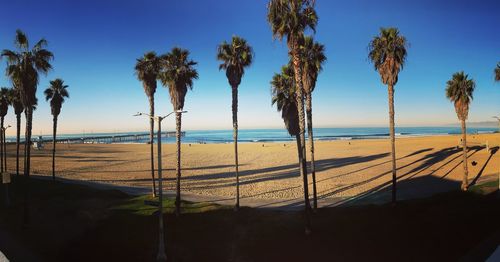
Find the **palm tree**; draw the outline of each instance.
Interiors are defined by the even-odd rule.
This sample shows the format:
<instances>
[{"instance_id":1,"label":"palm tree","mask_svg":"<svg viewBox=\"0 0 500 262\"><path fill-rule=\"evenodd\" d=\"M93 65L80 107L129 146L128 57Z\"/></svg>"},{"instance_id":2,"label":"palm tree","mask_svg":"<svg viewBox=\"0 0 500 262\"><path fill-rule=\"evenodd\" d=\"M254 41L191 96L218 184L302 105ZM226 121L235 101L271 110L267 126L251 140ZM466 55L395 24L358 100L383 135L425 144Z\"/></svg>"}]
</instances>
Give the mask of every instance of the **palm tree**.
<instances>
[{"instance_id":1,"label":"palm tree","mask_svg":"<svg viewBox=\"0 0 500 262\"><path fill-rule=\"evenodd\" d=\"M5 141L4 136L5 136L4 127L4 119L8 112L9 100L9 89L5 87L1 87L3 88L0 88L0 152L1 172L7 172L7 168L5 158L6 160L6 154L4 142Z\"/></svg>"},{"instance_id":2,"label":"palm tree","mask_svg":"<svg viewBox=\"0 0 500 262\"><path fill-rule=\"evenodd\" d=\"M325 55L325 49L323 45L314 41L312 37L305 37L302 46L302 62L303 68L302 77L304 92L306 100L306 107L307 125L309 144L309 148L311 156L310 164L313 183L313 208L317 210L317 195L314 156L314 142L313 135L312 112L312 93L315 88L318 76L322 69L322 65L327 59Z\"/></svg>"},{"instance_id":3,"label":"palm tree","mask_svg":"<svg viewBox=\"0 0 500 262\"><path fill-rule=\"evenodd\" d=\"M500 62L499 62L494 70L495 77L495 81L500 82Z\"/></svg>"},{"instance_id":4,"label":"palm tree","mask_svg":"<svg viewBox=\"0 0 500 262\"><path fill-rule=\"evenodd\" d=\"M310 208L307 177L307 169L305 153L305 119L303 101L303 88L301 78L302 74L301 55L300 43L303 38L304 31L309 28L315 31L318 18L314 9L314 0L271 0L268 4L268 12L267 19L271 27L273 33L273 37L281 40L285 37L293 65L296 88L296 94L299 122L300 134L303 157L301 163L301 174L303 178L305 209L305 213L309 212ZM306 224L306 233L310 233L310 228Z\"/></svg>"},{"instance_id":5,"label":"palm tree","mask_svg":"<svg viewBox=\"0 0 500 262\"><path fill-rule=\"evenodd\" d=\"M150 110L150 116L154 117L154 95L156 91L157 85L157 80L161 67L161 59L157 56L155 52L151 51L146 53L142 57L137 60L135 67L135 73L140 81L142 81L144 90L149 100ZM153 197L156 197L156 190L154 174L154 119L150 117L150 140L149 142L150 146L152 187Z\"/></svg>"},{"instance_id":6,"label":"palm tree","mask_svg":"<svg viewBox=\"0 0 500 262\"><path fill-rule=\"evenodd\" d=\"M277 104L277 109L281 114L288 132L292 137L293 135L296 139L299 161L302 159L302 154L300 136L300 131L296 101L295 83L293 79L294 78L293 69L289 66L283 66L280 74L275 74L272 79L271 83L272 105Z\"/></svg>"},{"instance_id":7,"label":"palm tree","mask_svg":"<svg viewBox=\"0 0 500 262\"><path fill-rule=\"evenodd\" d=\"M277 110L281 112L282 118L288 131L291 136L295 136L297 145L299 165L299 171L302 170L301 162L304 157L304 153L300 137L300 128L296 96L297 94L293 67L290 62L290 65L283 66L280 74L275 74L272 79L271 83L272 105L277 104ZM310 230L310 219L308 210L306 208L305 212L306 230Z\"/></svg>"},{"instance_id":8,"label":"palm tree","mask_svg":"<svg viewBox=\"0 0 500 262\"><path fill-rule=\"evenodd\" d=\"M461 121L462 136L463 158L463 163L464 173L461 188L464 191L466 191L468 187L468 178L467 155L466 128L466 121L468 117L468 113L470 104L473 98L473 94L475 87L475 82L473 79L469 79L467 74L463 72L458 72L453 75L451 80L447 81L446 92L446 97L454 104L458 119Z\"/></svg>"},{"instance_id":9,"label":"palm tree","mask_svg":"<svg viewBox=\"0 0 500 262\"><path fill-rule=\"evenodd\" d=\"M28 38L20 29L16 31L15 43L17 50L3 50L1 56L7 58L7 63L6 74L19 89L21 94L21 101L25 109L26 119L25 150L26 160L26 167L24 171L25 175L29 177L30 173L30 151L32 128L32 119L34 107L36 104L36 92L39 80L39 73L47 74L52 68L50 62L53 58L53 54L44 47L48 44L44 38L40 40L30 49Z\"/></svg>"},{"instance_id":10,"label":"palm tree","mask_svg":"<svg viewBox=\"0 0 500 262\"><path fill-rule=\"evenodd\" d=\"M176 208L175 212L178 217L180 214L180 203L181 199L180 192L181 166L181 117L187 91L193 87L193 80L198 78L198 73L194 67L197 63L194 61L189 59L189 51L181 48L175 47L167 54L162 56L162 69L160 73L160 80L164 86L168 87L169 92L174 111L176 112L176 168L176 197L175 204Z\"/></svg>"},{"instance_id":11,"label":"palm tree","mask_svg":"<svg viewBox=\"0 0 500 262\"><path fill-rule=\"evenodd\" d=\"M62 105L65 101L65 98L69 98L69 94L67 89L69 85L66 85L62 79L58 78L50 82L50 86L44 91L46 101L50 100L51 112L53 119L53 137L52 160L52 177L55 181L55 160L56 144L57 124L58 116L60 113Z\"/></svg>"},{"instance_id":12,"label":"palm tree","mask_svg":"<svg viewBox=\"0 0 500 262\"><path fill-rule=\"evenodd\" d=\"M24 109L23 105L21 101L21 96L19 89L14 86L15 87L11 89L11 100L10 102L14 110L16 117L16 175L19 175L19 158L20 140L21 118L21 114L23 113Z\"/></svg>"},{"instance_id":13,"label":"palm tree","mask_svg":"<svg viewBox=\"0 0 500 262\"><path fill-rule=\"evenodd\" d=\"M388 86L389 109L390 129L391 150L392 164L392 204L396 204L396 173L395 138L394 115L394 87L398 80L398 74L403 68L407 55L407 41L405 37L400 34L398 28L380 28L380 35L374 37L369 46L369 58L374 65L376 71L378 71L381 77L383 84Z\"/></svg>"},{"instance_id":14,"label":"palm tree","mask_svg":"<svg viewBox=\"0 0 500 262\"><path fill-rule=\"evenodd\" d=\"M217 60L222 62L219 66L219 70L226 69L226 75L232 90L232 109L233 131L235 158L236 188L236 195L235 210L239 210L239 183L238 160L238 145L237 147L238 129L237 113L238 111L238 87L241 82L241 79L244 73L244 68L251 65L253 58L253 53L252 49L248 44L246 40L237 36L233 36L230 44L225 41L218 46L217 53Z\"/></svg>"}]
</instances>

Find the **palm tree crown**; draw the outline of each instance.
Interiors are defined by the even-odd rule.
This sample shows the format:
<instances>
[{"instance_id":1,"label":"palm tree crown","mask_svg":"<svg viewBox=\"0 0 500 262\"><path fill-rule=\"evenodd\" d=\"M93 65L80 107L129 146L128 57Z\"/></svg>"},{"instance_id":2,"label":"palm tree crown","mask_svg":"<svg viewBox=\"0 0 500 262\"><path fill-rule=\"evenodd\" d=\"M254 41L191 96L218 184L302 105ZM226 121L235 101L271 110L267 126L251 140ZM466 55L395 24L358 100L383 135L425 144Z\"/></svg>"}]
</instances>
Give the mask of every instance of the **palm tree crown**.
<instances>
[{"instance_id":1,"label":"palm tree crown","mask_svg":"<svg viewBox=\"0 0 500 262\"><path fill-rule=\"evenodd\" d=\"M306 36L308 37L304 37L304 40L302 44L302 61L301 61L303 68L303 80L304 84L303 89L308 93L314 91L316 83L317 78L319 74L322 70L322 65L327 59L325 55L325 49L324 45L314 41L312 37Z\"/></svg>"},{"instance_id":2,"label":"palm tree crown","mask_svg":"<svg viewBox=\"0 0 500 262\"><path fill-rule=\"evenodd\" d=\"M272 28L273 37L281 40L286 36L289 47L294 48L290 45L295 45L305 30L309 28L315 31L318 20L316 12L314 9L314 0L270 0L268 7L268 14L267 19Z\"/></svg>"},{"instance_id":3,"label":"palm tree crown","mask_svg":"<svg viewBox=\"0 0 500 262\"><path fill-rule=\"evenodd\" d=\"M143 82L143 86L146 93L149 96L153 95L156 92L157 84L156 80L161 69L161 60L155 52L151 51L146 53L142 57L137 60L135 67L135 72L139 80Z\"/></svg>"},{"instance_id":4,"label":"palm tree crown","mask_svg":"<svg viewBox=\"0 0 500 262\"><path fill-rule=\"evenodd\" d=\"M244 73L244 68L250 66L253 60L253 52L252 48L248 44L246 40L237 36L233 36L230 44L225 41L217 47L217 60L222 62L219 66L219 70L226 69L226 75L231 86L238 86Z\"/></svg>"},{"instance_id":5,"label":"palm tree crown","mask_svg":"<svg viewBox=\"0 0 500 262\"><path fill-rule=\"evenodd\" d=\"M467 74L463 72L458 72L453 75L451 80L447 81L446 96L450 101L454 103L455 108L457 115L460 120L465 121L468 116L469 106L473 98L473 94L475 87L475 82L473 79L469 79Z\"/></svg>"},{"instance_id":6,"label":"palm tree crown","mask_svg":"<svg viewBox=\"0 0 500 262\"><path fill-rule=\"evenodd\" d=\"M36 105L36 91L39 79L38 74L40 73L47 74L52 68L50 62L53 58L53 53L43 48L48 44L44 38L40 40L30 49L28 38L21 30L16 30L15 44L18 50L14 51L6 49L2 51L1 56L7 58L7 63L6 74L21 92L22 102L25 107Z\"/></svg>"},{"instance_id":7,"label":"palm tree crown","mask_svg":"<svg viewBox=\"0 0 500 262\"><path fill-rule=\"evenodd\" d=\"M294 136L298 135L300 131L298 115L298 111L296 103L295 90L294 76L293 67L286 65L288 66L283 66L280 74L275 74L272 79L271 83L272 101L272 105L277 104L277 110L281 112L286 127L290 135Z\"/></svg>"},{"instance_id":8,"label":"palm tree crown","mask_svg":"<svg viewBox=\"0 0 500 262\"><path fill-rule=\"evenodd\" d=\"M5 117L8 111L8 107L10 103L10 93L9 88L3 87L1 88L0 89L0 115L1 117Z\"/></svg>"},{"instance_id":9,"label":"palm tree crown","mask_svg":"<svg viewBox=\"0 0 500 262\"><path fill-rule=\"evenodd\" d=\"M369 46L369 58L374 65L375 69L379 71L382 81L386 85L395 85L398 80L398 73L403 68L407 55L407 48L408 44L406 38L400 34L398 28L380 28L380 35L374 37Z\"/></svg>"},{"instance_id":10,"label":"palm tree crown","mask_svg":"<svg viewBox=\"0 0 500 262\"><path fill-rule=\"evenodd\" d=\"M499 62L496 67L494 71L495 77L495 81L499 82L500 80L500 62Z\"/></svg>"},{"instance_id":11,"label":"palm tree crown","mask_svg":"<svg viewBox=\"0 0 500 262\"><path fill-rule=\"evenodd\" d=\"M162 57L163 63L163 67L160 75L160 79L163 85L168 87L172 104L173 104L174 110L181 110L184 106L185 95L186 95L188 88L192 89L194 79L198 79L198 74L194 67L197 63L195 61L188 59L189 51L187 50L175 47L167 54Z\"/></svg>"},{"instance_id":12,"label":"palm tree crown","mask_svg":"<svg viewBox=\"0 0 500 262\"><path fill-rule=\"evenodd\" d=\"M21 114L24 110L24 105L23 107L20 91L19 89L14 87L15 88L10 89L10 103L12 106L14 110L16 115Z\"/></svg>"},{"instance_id":13,"label":"palm tree crown","mask_svg":"<svg viewBox=\"0 0 500 262\"><path fill-rule=\"evenodd\" d=\"M67 89L69 85L65 85L63 80L59 78L54 80L50 81L50 85L44 92L45 97L46 101L50 101L50 103L52 111L52 115L54 116L58 116L60 112L63 102L64 104L65 98L69 98L69 94Z\"/></svg>"}]
</instances>

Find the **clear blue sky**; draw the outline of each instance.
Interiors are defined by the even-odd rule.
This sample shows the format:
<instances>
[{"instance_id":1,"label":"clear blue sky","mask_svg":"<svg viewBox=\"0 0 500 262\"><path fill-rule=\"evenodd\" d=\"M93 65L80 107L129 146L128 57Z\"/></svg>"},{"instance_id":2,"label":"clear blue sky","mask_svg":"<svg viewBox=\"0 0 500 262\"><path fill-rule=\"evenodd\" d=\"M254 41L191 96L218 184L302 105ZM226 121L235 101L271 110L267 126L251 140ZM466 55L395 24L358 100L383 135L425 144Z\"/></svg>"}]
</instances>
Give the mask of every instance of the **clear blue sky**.
<instances>
[{"instance_id":1,"label":"clear blue sky","mask_svg":"<svg viewBox=\"0 0 500 262\"><path fill-rule=\"evenodd\" d=\"M148 101L139 82L134 75L133 69L136 59L149 49L163 54L176 45L189 49L194 60L198 61L199 80L194 83L194 89L187 94L185 109L189 111L183 119L183 129L231 129L231 94L224 72L219 72L215 56L217 44L235 34L247 39L254 49L256 58L253 65L247 70L240 87L239 100L239 128L263 128L284 127L279 115L270 103L270 79L288 59L286 45L273 39L266 17L266 0L169 1L103 0L4 1L0 18L0 49L12 49L15 30L19 28L27 33L33 43L44 36L49 42L48 48L55 53L54 70L41 79L38 91L39 107L34 116L34 135L51 133L52 120L48 103L43 100L43 92L50 80L60 76L68 83L71 97L63 107L59 123L60 133L145 130L147 120L131 117L136 111L148 111ZM314 120L317 127L348 126L386 126L388 121L387 88L381 84L379 76L367 59L367 45L382 26L397 26L411 43L407 62L396 86L396 124L402 126L440 125L457 122L452 104L444 96L445 83L455 71L463 70L476 80L477 88L470 112L470 121L491 121L491 116L500 114L500 85L493 82L493 68L500 59L500 0L471 1L339 1L317 0L316 8L319 16L316 39L326 46L328 61L319 79L313 101ZM161 87L156 94L156 110L160 113L170 112L172 108L166 88ZM0 86L9 86L9 81L1 73ZM15 124L13 113L9 112L7 124ZM5 71L5 60L0 65L0 73ZM172 120L166 123L169 130L174 124Z\"/></svg>"}]
</instances>

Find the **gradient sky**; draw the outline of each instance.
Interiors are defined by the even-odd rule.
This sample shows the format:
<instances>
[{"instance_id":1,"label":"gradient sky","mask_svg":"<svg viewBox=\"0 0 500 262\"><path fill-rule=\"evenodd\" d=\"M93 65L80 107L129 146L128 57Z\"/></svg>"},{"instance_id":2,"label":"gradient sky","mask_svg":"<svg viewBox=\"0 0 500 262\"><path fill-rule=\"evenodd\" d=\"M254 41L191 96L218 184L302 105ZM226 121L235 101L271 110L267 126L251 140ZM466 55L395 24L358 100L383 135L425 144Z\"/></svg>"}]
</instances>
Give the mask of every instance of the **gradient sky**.
<instances>
[{"instance_id":1,"label":"gradient sky","mask_svg":"<svg viewBox=\"0 0 500 262\"><path fill-rule=\"evenodd\" d=\"M0 49L13 49L15 30L19 28L26 32L32 43L43 37L49 41L48 49L55 53L54 70L42 77L38 88L39 108L34 115L33 135L50 134L52 123L49 104L43 100L43 91L48 85L48 81L60 76L68 84L71 97L63 106L59 122L59 133L135 131L147 129L146 119L131 116L136 112L148 110L148 101L133 70L136 59L150 49L162 54L177 46L189 49L194 60L198 61L199 80L195 81L193 90L187 94L185 109L190 112L183 117L183 129L231 129L231 92L224 72L219 72L215 57L217 44L235 34L247 39L254 49L255 61L245 74L239 89L239 128L280 128L284 126L279 114L271 105L269 80L288 61L286 44L274 39L266 19L266 0L219 0L215 1L189 0L178 1L96 0L50 0L40 1L30 0L26 1L3 1L0 19ZM444 96L445 83L454 72L463 70L476 80L477 86L469 117L470 121L491 121L491 116L500 114L500 85L493 82L493 68L500 59L500 1L428 1L339 1L317 0L319 22L315 38L326 46L328 60L319 78L313 98L314 123L316 127L355 126L386 126L388 121L387 88L381 84L379 76L367 59L367 46L380 27L397 26L410 43L407 63L400 75L395 94L396 124L402 126L442 125L457 122L453 106ZM167 113L172 110L167 90L161 86L156 94L156 112ZM15 126L15 119L11 108L5 123ZM4 75L0 73L0 87L11 85ZM171 118L164 129L173 129L174 122ZM0 72L5 71L5 60L0 65ZM15 134L12 127L7 134Z\"/></svg>"}]
</instances>

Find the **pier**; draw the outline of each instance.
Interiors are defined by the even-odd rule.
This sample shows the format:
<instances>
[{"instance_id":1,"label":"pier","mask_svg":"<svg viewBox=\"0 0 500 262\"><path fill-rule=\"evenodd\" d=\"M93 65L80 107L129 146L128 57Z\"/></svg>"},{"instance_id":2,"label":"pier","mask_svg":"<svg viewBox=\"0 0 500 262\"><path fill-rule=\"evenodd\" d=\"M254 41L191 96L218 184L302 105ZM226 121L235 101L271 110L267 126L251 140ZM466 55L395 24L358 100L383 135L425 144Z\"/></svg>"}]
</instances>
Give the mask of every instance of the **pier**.
<instances>
[{"instance_id":1,"label":"pier","mask_svg":"<svg viewBox=\"0 0 500 262\"><path fill-rule=\"evenodd\" d=\"M88 136L65 138L60 138L56 139L56 143L74 144L81 143L79 144L90 143L113 143L130 142L134 142L142 140L149 140L150 134L148 133L141 133L139 134L130 134L95 136ZM175 137L176 132L162 132L160 137ZM53 139L43 139L43 143L52 143ZM36 142L40 139L33 137L31 142ZM185 132L181 132L181 137L185 137ZM155 142L157 138L157 133L155 131Z\"/></svg>"}]
</instances>

